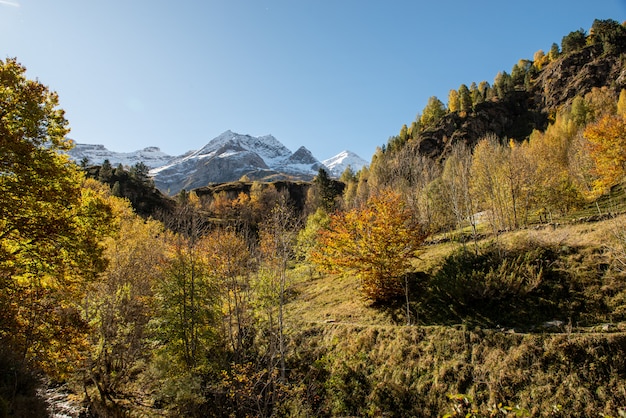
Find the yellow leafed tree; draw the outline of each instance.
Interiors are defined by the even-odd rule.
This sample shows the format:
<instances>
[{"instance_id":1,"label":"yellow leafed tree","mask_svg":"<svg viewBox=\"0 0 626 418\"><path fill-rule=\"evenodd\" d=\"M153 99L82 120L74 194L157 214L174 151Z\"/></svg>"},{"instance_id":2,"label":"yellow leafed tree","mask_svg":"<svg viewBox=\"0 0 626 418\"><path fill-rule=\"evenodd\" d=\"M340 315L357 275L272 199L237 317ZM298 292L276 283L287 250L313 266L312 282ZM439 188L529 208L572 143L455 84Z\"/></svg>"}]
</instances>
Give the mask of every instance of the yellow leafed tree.
<instances>
[{"instance_id":1,"label":"yellow leafed tree","mask_svg":"<svg viewBox=\"0 0 626 418\"><path fill-rule=\"evenodd\" d=\"M626 173L626 119L622 116L610 115L606 115L593 124L588 125L584 131L584 135L589 142L589 148L590 154L595 164L595 171L598 177L594 185L595 192L600 193L621 181Z\"/></svg>"},{"instance_id":2,"label":"yellow leafed tree","mask_svg":"<svg viewBox=\"0 0 626 418\"><path fill-rule=\"evenodd\" d=\"M109 211L105 204L93 198L81 189L83 178L77 166L60 153L73 145L65 138L69 130L62 110L58 108L58 96L38 81L28 80L25 76L25 68L12 59L0 62L0 313L0 346L52 374L58 374L70 368L86 336L86 326L80 315L79 303L86 288L86 283L105 267L99 240L106 229Z\"/></svg>"},{"instance_id":3,"label":"yellow leafed tree","mask_svg":"<svg viewBox=\"0 0 626 418\"><path fill-rule=\"evenodd\" d=\"M411 261L425 238L422 228L415 220L413 214L402 199L400 195L390 190L383 190L372 196L364 206L344 212L332 215L329 226L320 232L318 249L314 252L312 258L317 265L330 272L353 274L360 278L365 296L375 302L387 302L403 294L402 278L410 269Z\"/></svg>"}]
</instances>

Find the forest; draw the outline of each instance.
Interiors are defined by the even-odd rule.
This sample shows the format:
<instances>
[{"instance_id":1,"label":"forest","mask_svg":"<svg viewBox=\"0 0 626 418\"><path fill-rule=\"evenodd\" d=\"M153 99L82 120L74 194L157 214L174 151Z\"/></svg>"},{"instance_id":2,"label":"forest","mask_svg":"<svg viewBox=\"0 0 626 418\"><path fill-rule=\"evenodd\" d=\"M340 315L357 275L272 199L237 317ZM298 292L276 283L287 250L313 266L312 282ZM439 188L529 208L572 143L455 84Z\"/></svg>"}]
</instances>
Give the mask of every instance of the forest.
<instances>
[{"instance_id":1,"label":"forest","mask_svg":"<svg viewBox=\"0 0 626 418\"><path fill-rule=\"evenodd\" d=\"M348 168L337 181L322 169L312 182L296 186L240 180L236 193L190 189L171 199L156 191L145 166L80 166L63 153L72 146L60 98L46 86L25 76L26 68L13 57L0 63L0 417L41 417L54 413L86 417L452 416L475 417L518 416L626 416L626 26L612 20L595 20L590 31L572 31L550 49L497 74L492 84L482 81L450 90L447 105L434 96L416 118L377 150L369 167L356 172ZM592 83L577 78L591 67L606 71ZM52 394L61 396L69 411L51 401ZM573 61L580 71L566 72Z\"/></svg>"}]
</instances>

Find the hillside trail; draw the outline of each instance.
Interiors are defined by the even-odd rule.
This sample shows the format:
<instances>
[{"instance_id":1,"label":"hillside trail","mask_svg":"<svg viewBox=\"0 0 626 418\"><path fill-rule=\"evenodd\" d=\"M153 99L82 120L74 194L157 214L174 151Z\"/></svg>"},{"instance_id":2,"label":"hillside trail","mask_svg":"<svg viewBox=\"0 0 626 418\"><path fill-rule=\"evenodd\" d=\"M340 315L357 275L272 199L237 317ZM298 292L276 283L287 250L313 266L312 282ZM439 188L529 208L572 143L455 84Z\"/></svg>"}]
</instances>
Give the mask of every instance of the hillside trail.
<instances>
[{"instance_id":1,"label":"hillside trail","mask_svg":"<svg viewBox=\"0 0 626 418\"><path fill-rule=\"evenodd\" d=\"M568 329L568 324L555 325L557 324L541 324L552 329L542 329L534 331L503 327L487 328L481 328L482 331L489 331L521 336L542 335L565 335L574 336L578 335L602 337L611 336L626 336L626 323L612 324L606 323L585 327L579 327ZM305 321L300 321L300 323L330 327L350 327L366 329L391 329L412 328L416 329L421 328L425 329L446 327L461 330L464 326L461 324L444 326L440 325L396 324L368 324L357 322L326 319L327 320Z\"/></svg>"}]
</instances>

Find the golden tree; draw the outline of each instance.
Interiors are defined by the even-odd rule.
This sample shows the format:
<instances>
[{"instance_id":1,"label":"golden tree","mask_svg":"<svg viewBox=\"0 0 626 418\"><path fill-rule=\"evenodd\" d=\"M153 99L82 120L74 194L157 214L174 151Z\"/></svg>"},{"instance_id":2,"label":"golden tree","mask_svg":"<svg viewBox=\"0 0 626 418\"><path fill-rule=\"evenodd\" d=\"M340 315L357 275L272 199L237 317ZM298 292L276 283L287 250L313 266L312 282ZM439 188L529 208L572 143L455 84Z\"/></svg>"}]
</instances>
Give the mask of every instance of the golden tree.
<instances>
[{"instance_id":1,"label":"golden tree","mask_svg":"<svg viewBox=\"0 0 626 418\"><path fill-rule=\"evenodd\" d=\"M25 69L12 58L0 63L0 313L0 344L3 350L16 352L21 358L34 363L51 373L59 373L62 368L70 368L86 333L86 327L80 316L79 303L86 288L85 283L105 267L99 240L107 228L108 209L104 203L81 188L83 178L78 167L59 151L70 149L72 145L65 137L69 131L63 112L58 106L58 96L39 82L25 78Z\"/></svg>"},{"instance_id":2,"label":"golden tree","mask_svg":"<svg viewBox=\"0 0 626 418\"><path fill-rule=\"evenodd\" d=\"M363 207L332 215L330 225L319 233L319 248L314 252L312 258L317 265L327 271L345 274L354 274L360 278L364 295L375 302L387 302L403 294L403 283L401 279L411 269L411 260L416 254L425 237L422 227L415 220L413 215L400 195L390 190L383 190L373 195Z\"/></svg>"},{"instance_id":3,"label":"golden tree","mask_svg":"<svg viewBox=\"0 0 626 418\"><path fill-rule=\"evenodd\" d=\"M115 233L103 240L108 266L86 296L84 313L90 324L90 348L84 370L87 378L82 380L87 394L92 383L98 393L102 407L111 402L115 404L119 398L131 399L137 395L138 390L132 386L138 372L150 356L148 323L154 316L154 287L164 261L165 243L163 237L163 224L154 220L144 220L133 212L129 201L112 196L108 186L92 180L85 183L85 189L97 194L110 205L113 211L112 227L116 229Z\"/></svg>"},{"instance_id":4,"label":"golden tree","mask_svg":"<svg viewBox=\"0 0 626 418\"><path fill-rule=\"evenodd\" d=\"M220 287L220 293L223 305L222 309L227 327L226 332L230 346L236 360L240 360L243 356L243 351L252 334L252 324L253 320L250 303L251 295L250 274L252 270L252 257L245 236L230 228L212 230L206 237L208 252L209 275L216 279Z\"/></svg>"},{"instance_id":5,"label":"golden tree","mask_svg":"<svg viewBox=\"0 0 626 418\"><path fill-rule=\"evenodd\" d=\"M588 125L584 131L584 135L589 142L589 150L592 158L595 164L595 171L598 176L594 186L595 190L600 193L621 181L626 173L626 120L623 116L607 115L592 124Z\"/></svg>"}]
</instances>

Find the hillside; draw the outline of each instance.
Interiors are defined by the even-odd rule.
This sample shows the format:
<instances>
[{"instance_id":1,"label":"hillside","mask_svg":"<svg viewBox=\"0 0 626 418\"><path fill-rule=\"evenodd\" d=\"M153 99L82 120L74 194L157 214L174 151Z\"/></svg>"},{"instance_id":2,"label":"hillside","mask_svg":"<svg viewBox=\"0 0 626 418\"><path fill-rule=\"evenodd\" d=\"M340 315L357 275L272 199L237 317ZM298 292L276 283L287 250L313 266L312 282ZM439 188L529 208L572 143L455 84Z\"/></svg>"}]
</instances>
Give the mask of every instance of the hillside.
<instances>
[{"instance_id":1,"label":"hillside","mask_svg":"<svg viewBox=\"0 0 626 418\"><path fill-rule=\"evenodd\" d=\"M343 173L339 182L320 169L312 181L282 181L278 166L312 170L317 163L305 148L293 154L272 137L257 138L228 132L179 161L185 170L170 166L173 179L193 190L169 199L155 189L146 164L83 167L90 179L62 153L69 148L63 111L56 111L57 96L24 76L25 69L11 59L0 65L0 81L9 117L0 118L0 128L12 140L1 143L6 159L0 182L0 308L0 416L44 416L46 408L67 416L117 417L140 416L238 417L435 416L477 417L522 416L620 416L626 413L626 151L626 89L618 90L623 70L626 26L613 21L594 21L590 35L579 31L564 36L561 48L516 64L510 74L500 73L494 82L451 91L448 106L433 97L421 117L375 153L370 167ZM206 185L206 172L219 172L228 166L243 177L228 183ZM243 160L258 164L252 172L239 171ZM266 172L276 181L257 181Z\"/></svg>"},{"instance_id":2,"label":"hillside","mask_svg":"<svg viewBox=\"0 0 626 418\"><path fill-rule=\"evenodd\" d=\"M415 263L417 282L411 293L411 325L407 326L403 304L385 309L373 306L361 296L358 281L348 277L324 276L309 277L306 270L294 271L292 295L286 307L286 316L294 345L294 367L306 358L306 363L315 365L308 377L325 389L326 403L323 415L442 416L446 412L475 409L479 416L493 416L497 404L509 405L525 416L593 416L599 414L617 416L624 406L620 391L626 369L624 358L626 343L626 313L623 308L626 292L623 273L608 266L605 252L626 216L599 222L578 222L553 228L549 226L503 234L497 238L498 251L511 254L522 252L532 265L533 252L543 267L543 281L529 292L511 289L502 275L490 284L502 297L496 297L485 289L484 295L477 295L474 283L450 285L442 271L454 265L455 255L463 246L459 241L425 245ZM494 244L495 237L486 237L476 244L484 251ZM456 402L447 396L462 393ZM512 293L502 295L505 288Z\"/></svg>"},{"instance_id":3,"label":"hillside","mask_svg":"<svg viewBox=\"0 0 626 418\"><path fill-rule=\"evenodd\" d=\"M410 142L417 154L438 160L446 157L455 143L463 142L473 147L486 134L493 134L500 138L527 139L534 129L544 131L558 110L569 107L576 96L584 96L596 88L606 87L616 95L626 87L626 68L622 55L626 50L626 43L623 37L610 42L608 46L596 37L593 43L578 47L570 51L563 52L541 67L536 62L522 59L514 67L510 74L504 71L497 75L492 85L487 84L484 88L470 91L473 96L471 109L464 111L448 111L436 121L411 127ZM407 140L394 136L388 145L392 148L394 142ZM428 114L428 109L423 109L422 114Z\"/></svg>"}]
</instances>

